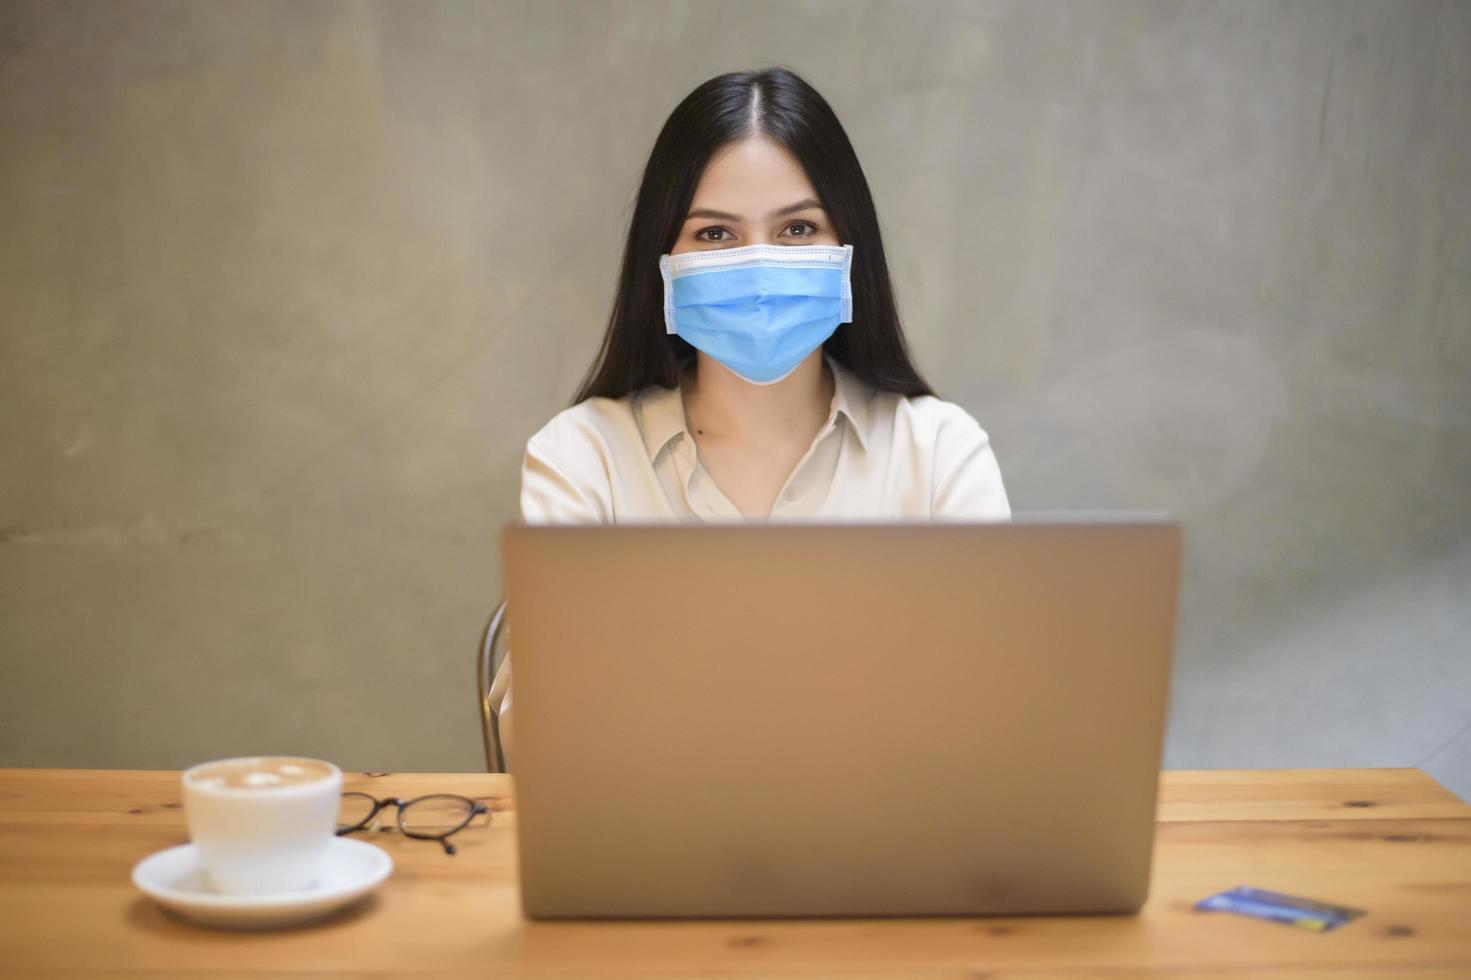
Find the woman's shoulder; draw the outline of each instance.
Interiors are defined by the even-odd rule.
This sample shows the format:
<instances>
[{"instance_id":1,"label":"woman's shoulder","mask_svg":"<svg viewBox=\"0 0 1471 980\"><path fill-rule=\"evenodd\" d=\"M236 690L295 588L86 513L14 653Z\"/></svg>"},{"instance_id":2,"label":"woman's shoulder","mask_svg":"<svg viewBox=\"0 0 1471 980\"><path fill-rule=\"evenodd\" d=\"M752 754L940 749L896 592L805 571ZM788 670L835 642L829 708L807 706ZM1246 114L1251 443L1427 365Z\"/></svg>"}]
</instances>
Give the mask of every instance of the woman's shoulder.
<instances>
[{"instance_id":1,"label":"woman's shoulder","mask_svg":"<svg viewBox=\"0 0 1471 980\"><path fill-rule=\"evenodd\" d=\"M557 412L528 438L522 463L520 504L522 517L529 523L573 523L610 521L614 512L615 475L624 467L620 460L633 449L630 398L591 397Z\"/></svg>"},{"instance_id":2,"label":"woman's shoulder","mask_svg":"<svg viewBox=\"0 0 1471 980\"><path fill-rule=\"evenodd\" d=\"M914 425L936 432L965 431L981 428L979 421L963 406L935 395L918 395L914 396L897 396L900 404L895 410L905 412Z\"/></svg>"},{"instance_id":3,"label":"woman's shoulder","mask_svg":"<svg viewBox=\"0 0 1471 980\"><path fill-rule=\"evenodd\" d=\"M592 397L560 410L547 420L529 437L528 442L540 445L554 445L572 442L584 442L595 440L617 426L620 414L628 414L628 398L614 399L602 397Z\"/></svg>"},{"instance_id":4,"label":"woman's shoulder","mask_svg":"<svg viewBox=\"0 0 1471 980\"><path fill-rule=\"evenodd\" d=\"M640 405L656 388L615 397L594 396L558 411L528 438L527 447L554 458L602 456L642 445L638 420Z\"/></svg>"},{"instance_id":5,"label":"woman's shoulder","mask_svg":"<svg viewBox=\"0 0 1471 980\"><path fill-rule=\"evenodd\" d=\"M916 443L933 447L940 453L964 442L988 441L989 436L978 420L964 406L932 394L906 395L889 391L873 391L869 400L869 414L872 423L893 433L895 438L912 440Z\"/></svg>"},{"instance_id":6,"label":"woman's shoulder","mask_svg":"<svg viewBox=\"0 0 1471 980\"><path fill-rule=\"evenodd\" d=\"M872 451L875 442L921 455L933 454L947 458L969 445L986 443L989 437L979 423L963 406L933 394L909 395L876 387L860 378L846 366L834 361L840 404L861 431L865 445Z\"/></svg>"}]
</instances>

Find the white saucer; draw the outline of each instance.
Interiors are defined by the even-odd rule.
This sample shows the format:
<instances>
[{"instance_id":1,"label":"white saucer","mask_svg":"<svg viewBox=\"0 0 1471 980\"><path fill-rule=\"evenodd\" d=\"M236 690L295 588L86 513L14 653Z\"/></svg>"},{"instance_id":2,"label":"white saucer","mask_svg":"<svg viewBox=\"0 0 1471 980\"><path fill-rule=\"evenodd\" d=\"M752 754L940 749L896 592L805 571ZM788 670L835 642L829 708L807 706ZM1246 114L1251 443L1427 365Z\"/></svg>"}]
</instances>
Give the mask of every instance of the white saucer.
<instances>
[{"instance_id":1,"label":"white saucer","mask_svg":"<svg viewBox=\"0 0 1471 980\"><path fill-rule=\"evenodd\" d=\"M320 881L312 889L270 894L234 895L220 893L203 869L197 849L192 843L163 850L143 859L133 868L132 879L136 886L165 907L205 925L235 928L272 928L302 923L321 917L368 893L392 873L393 859L380 847L347 837L333 837Z\"/></svg>"}]
</instances>

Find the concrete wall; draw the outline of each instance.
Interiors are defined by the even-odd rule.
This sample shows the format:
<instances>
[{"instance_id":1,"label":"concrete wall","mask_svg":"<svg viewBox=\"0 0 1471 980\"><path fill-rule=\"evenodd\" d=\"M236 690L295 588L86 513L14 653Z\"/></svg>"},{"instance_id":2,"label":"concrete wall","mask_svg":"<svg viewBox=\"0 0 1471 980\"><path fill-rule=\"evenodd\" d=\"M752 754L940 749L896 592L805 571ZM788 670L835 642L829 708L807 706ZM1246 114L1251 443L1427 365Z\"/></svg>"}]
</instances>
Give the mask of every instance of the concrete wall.
<instances>
[{"instance_id":1,"label":"concrete wall","mask_svg":"<svg viewBox=\"0 0 1471 980\"><path fill-rule=\"evenodd\" d=\"M1187 566L1166 764L1172 767L1421 766L1471 796L1471 6L1466 3L765 3L114 2L0 5L0 765L174 767L229 753L289 751L323 755L354 769L475 769L481 764L470 664L479 629L498 592L498 526L514 515L523 440L568 400L602 333L631 194L659 124L689 88L719 71L781 62L807 75L848 126L873 186L919 365L990 430L1015 507L1169 507L1186 522Z\"/></svg>"}]
</instances>

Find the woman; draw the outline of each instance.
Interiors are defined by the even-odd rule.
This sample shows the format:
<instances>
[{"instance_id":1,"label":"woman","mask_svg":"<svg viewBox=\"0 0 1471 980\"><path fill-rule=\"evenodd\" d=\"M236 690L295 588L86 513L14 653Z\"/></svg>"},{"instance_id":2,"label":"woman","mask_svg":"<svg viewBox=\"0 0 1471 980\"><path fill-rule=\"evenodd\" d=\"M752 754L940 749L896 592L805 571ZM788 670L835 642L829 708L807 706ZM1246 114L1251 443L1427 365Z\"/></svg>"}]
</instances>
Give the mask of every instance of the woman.
<instances>
[{"instance_id":1,"label":"woman","mask_svg":"<svg viewBox=\"0 0 1471 980\"><path fill-rule=\"evenodd\" d=\"M677 520L1004 520L1011 511L987 434L962 407L937 398L909 360L890 283L872 198L853 148L827 101L792 71L775 69L719 75L700 85L675 108L653 145L631 221L617 295L602 347L571 406L550 419L527 443L522 472L521 515L529 523ZM492 686L505 754L510 755L510 656Z\"/></svg>"}]
</instances>

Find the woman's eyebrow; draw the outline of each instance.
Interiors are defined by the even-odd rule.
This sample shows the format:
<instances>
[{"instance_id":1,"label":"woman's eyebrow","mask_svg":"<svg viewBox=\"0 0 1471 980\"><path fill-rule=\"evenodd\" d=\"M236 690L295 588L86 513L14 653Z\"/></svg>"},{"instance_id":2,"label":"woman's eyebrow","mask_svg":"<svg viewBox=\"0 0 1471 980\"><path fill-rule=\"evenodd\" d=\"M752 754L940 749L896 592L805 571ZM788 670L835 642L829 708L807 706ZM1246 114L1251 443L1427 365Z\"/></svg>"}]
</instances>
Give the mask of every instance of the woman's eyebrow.
<instances>
[{"instance_id":1,"label":"woman's eyebrow","mask_svg":"<svg viewBox=\"0 0 1471 980\"><path fill-rule=\"evenodd\" d=\"M741 216L708 208L697 208L688 213L686 221L697 218L707 218L740 222ZM775 210L768 217L773 218L811 208L821 209L822 205L816 199L807 198Z\"/></svg>"}]
</instances>

